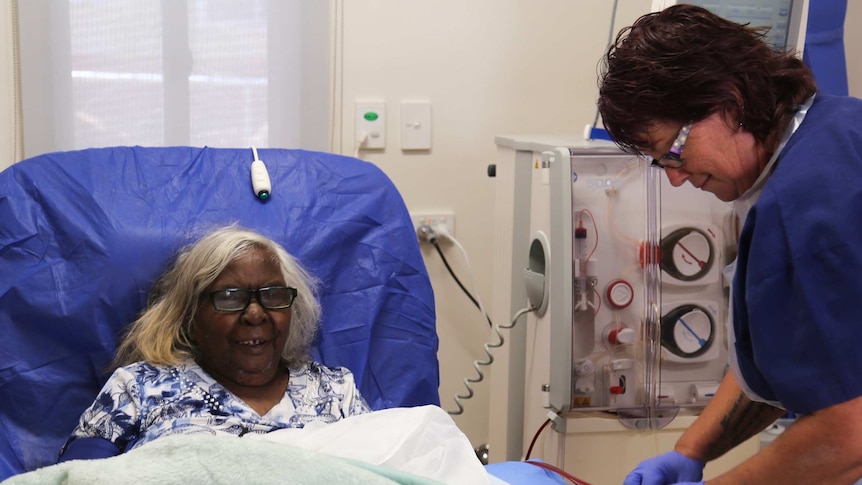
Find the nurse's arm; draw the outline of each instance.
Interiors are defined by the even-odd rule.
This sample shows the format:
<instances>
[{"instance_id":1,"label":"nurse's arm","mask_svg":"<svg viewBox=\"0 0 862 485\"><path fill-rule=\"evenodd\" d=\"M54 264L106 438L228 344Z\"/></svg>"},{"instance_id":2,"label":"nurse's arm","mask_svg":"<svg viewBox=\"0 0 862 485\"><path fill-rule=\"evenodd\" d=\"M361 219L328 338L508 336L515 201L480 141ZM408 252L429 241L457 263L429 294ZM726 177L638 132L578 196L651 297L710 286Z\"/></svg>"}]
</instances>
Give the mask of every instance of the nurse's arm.
<instances>
[{"instance_id":1,"label":"nurse's arm","mask_svg":"<svg viewBox=\"0 0 862 485\"><path fill-rule=\"evenodd\" d=\"M760 452L724 474L707 481L707 485L787 483L852 483L862 476L862 396L815 412L801 417ZM686 431L677 444L677 450L692 450L689 439L696 438ZM694 449L719 451L720 440L712 442L712 448L701 445ZM751 407L749 412L753 417L761 413L755 408L767 405L749 402ZM773 417L778 417L783 411L777 410ZM722 386L729 380L726 376Z\"/></svg>"},{"instance_id":2,"label":"nurse's arm","mask_svg":"<svg viewBox=\"0 0 862 485\"><path fill-rule=\"evenodd\" d=\"M675 450L687 456L706 462L717 458L761 431L784 414L785 410L762 403L752 401L746 397L732 373L727 371L714 397L691 426L684 432L675 445Z\"/></svg>"},{"instance_id":3,"label":"nurse's arm","mask_svg":"<svg viewBox=\"0 0 862 485\"><path fill-rule=\"evenodd\" d=\"M852 483L862 476L862 396L848 401L825 408L799 418L762 451L739 466L740 477L752 477L752 483L784 483ZM710 484L739 483L733 476L735 469L729 472L727 481L710 481Z\"/></svg>"}]
</instances>

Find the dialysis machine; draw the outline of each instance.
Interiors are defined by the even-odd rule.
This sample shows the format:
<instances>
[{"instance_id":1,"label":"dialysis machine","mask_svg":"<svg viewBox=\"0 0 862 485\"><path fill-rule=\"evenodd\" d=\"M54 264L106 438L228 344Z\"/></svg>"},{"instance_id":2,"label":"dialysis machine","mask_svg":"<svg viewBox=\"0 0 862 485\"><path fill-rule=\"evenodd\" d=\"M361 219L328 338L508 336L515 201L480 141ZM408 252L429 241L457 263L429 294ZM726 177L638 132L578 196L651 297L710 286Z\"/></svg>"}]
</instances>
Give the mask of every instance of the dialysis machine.
<instances>
[{"instance_id":1,"label":"dialysis machine","mask_svg":"<svg viewBox=\"0 0 862 485\"><path fill-rule=\"evenodd\" d=\"M678 416L695 415L710 400L726 369L726 328L728 289L722 270L733 258L736 239L735 217L729 205L691 186L671 187L662 171L651 167L644 159L623 153L610 142L550 137L504 137L497 137L498 221L502 220L498 255L512 250L511 265L499 265L504 274L494 279L512 286L495 288L495 307L515 309L528 305L534 309L522 323L524 360L519 362L512 349L509 372L520 376L513 366L524 365L523 442L551 415L554 429L563 435L571 419L597 416L615 421L620 428L635 430L662 429Z\"/></svg>"}]
</instances>

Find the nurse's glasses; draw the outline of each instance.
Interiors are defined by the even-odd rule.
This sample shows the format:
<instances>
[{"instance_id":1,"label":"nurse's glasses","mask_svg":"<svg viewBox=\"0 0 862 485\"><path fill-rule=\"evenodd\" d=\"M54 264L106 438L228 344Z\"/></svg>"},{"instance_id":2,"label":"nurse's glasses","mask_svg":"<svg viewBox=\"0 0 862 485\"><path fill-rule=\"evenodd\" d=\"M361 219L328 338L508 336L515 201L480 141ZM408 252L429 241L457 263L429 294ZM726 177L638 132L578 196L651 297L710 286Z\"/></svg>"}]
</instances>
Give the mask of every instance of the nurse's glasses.
<instances>
[{"instance_id":1,"label":"nurse's glasses","mask_svg":"<svg viewBox=\"0 0 862 485\"><path fill-rule=\"evenodd\" d=\"M684 166L685 162L681 155L693 124L693 121L689 121L688 123L684 124L673 142L669 151L656 160L654 158L651 165L664 169L665 168L678 169Z\"/></svg>"},{"instance_id":2,"label":"nurse's glasses","mask_svg":"<svg viewBox=\"0 0 862 485\"><path fill-rule=\"evenodd\" d=\"M252 295L256 297L257 301L265 310L279 310L291 307L297 295L297 288L281 286L272 286L256 289L242 289L232 288L216 290L202 293L200 297L208 297L216 310L223 312L237 312L245 310L251 302Z\"/></svg>"}]
</instances>

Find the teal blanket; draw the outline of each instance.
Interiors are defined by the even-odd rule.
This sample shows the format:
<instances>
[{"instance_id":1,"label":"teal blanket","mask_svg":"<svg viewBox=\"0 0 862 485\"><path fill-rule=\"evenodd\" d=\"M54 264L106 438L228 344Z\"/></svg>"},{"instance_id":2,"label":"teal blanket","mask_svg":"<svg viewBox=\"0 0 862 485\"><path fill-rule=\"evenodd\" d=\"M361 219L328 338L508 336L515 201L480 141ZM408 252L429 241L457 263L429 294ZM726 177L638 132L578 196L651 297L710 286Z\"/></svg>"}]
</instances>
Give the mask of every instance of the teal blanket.
<instances>
[{"instance_id":1,"label":"teal blanket","mask_svg":"<svg viewBox=\"0 0 862 485\"><path fill-rule=\"evenodd\" d=\"M160 439L116 457L96 460L79 460L61 463L9 478L1 485L90 484L106 484L125 483L190 485L198 483L217 484L268 484L273 483L308 484L429 485L442 483L405 472L326 454L285 444L220 436L198 435L178 435Z\"/></svg>"}]
</instances>

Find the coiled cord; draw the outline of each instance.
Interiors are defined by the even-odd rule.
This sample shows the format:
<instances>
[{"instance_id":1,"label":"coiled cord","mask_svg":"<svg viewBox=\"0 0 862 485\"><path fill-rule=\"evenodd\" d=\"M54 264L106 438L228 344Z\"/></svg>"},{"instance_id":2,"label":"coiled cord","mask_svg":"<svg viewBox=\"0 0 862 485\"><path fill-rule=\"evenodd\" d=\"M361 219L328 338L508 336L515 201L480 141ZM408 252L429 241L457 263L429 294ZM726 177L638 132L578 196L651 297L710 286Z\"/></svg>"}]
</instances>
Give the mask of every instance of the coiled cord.
<instances>
[{"instance_id":1,"label":"coiled cord","mask_svg":"<svg viewBox=\"0 0 862 485\"><path fill-rule=\"evenodd\" d=\"M474 394L472 384L484 381L484 374L480 367L493 364L494 358L491 349L500 347L504 344L505 340L501 332L502 329L510 329L514 327L521 316L536 309L530 306L517 312L509 325L495 325L485 310L476 290L475 283L472 277L472 271L467 253L461 244L448 232L444 226L438 226L422 225L417 232L420 239L431 243L437 251L449 272L461 289L478 309L499 338L496 343L490 342L483 344L483 348L487 356L487 360L477 360L472 363L478 377L465 377L464 382L467 392L466 394L456 394L454 400L458 410L447 410L448 415L462 415L465 409L460 401L472 398ZM468 290L453 271L438 243L441 237L448 240L460 250L463 256L470 275L470 282L473 289L473 294Z\"/></svg>"},{"instance_id":2,"label":"coiled cord","mask_svg":"<svg viewBox=\"0 0 862 485\"><path fill-rule=\"evenodd\" d=\"M520 310L516 313L509 325L494 325L493 328L499 340L495 343L488 342L483 345L484 350L487 356L487 360L475 360L473 366L477 373L478 377L468 377L464 379L464 383L467 390L467 394L457 394L454 399L458 411L446 410L451 415L461 415L465 409L460 401L472 398L474 393L471 385L480 382L484 379L484 374L479 366L487 366L493 364L494 358L491 349L501 347L505 341L500 329L512 329L516 324L518 319L525 314L536 309L528 307Z\"/></svg>"}]
</instances>

